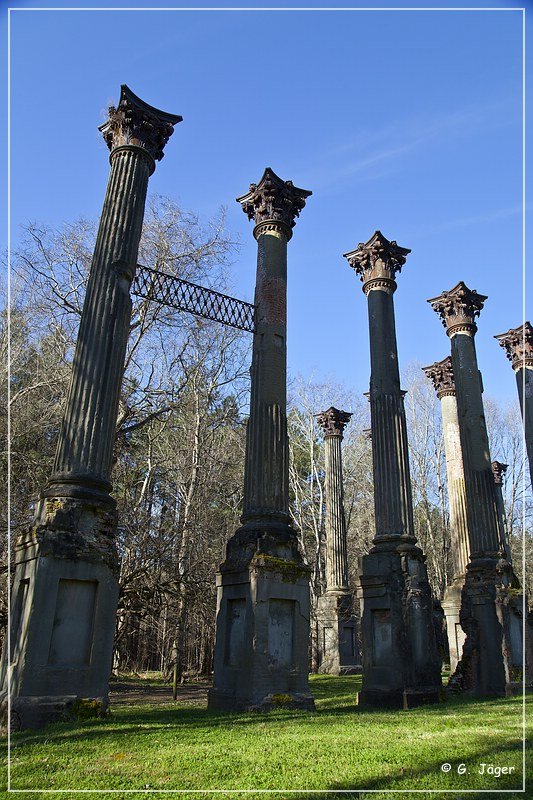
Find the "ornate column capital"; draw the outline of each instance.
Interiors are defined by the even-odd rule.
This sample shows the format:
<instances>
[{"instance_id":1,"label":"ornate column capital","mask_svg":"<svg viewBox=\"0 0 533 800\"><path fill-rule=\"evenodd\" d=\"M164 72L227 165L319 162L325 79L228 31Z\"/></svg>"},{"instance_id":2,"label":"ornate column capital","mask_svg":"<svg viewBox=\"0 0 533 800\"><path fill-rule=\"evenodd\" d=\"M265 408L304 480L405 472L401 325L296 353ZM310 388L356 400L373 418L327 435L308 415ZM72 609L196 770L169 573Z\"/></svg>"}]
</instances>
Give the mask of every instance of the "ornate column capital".
<instances>
[{"instance_id":1,"label":"ornate column capital","mask_svg":"<svg viewBox=\"0 0 533 800\"><path fill-rule=\"evenodd\" d=\"M361 278L363 282L363 292L367 295L373 289L381 289L393 294L396 287L395 274L399 272L406 261L406 257L412 250L398 246L396 241L389 241L378 229L366 243L359 243L356 249L343 255L350 265Z\"/></svg>"},{"instance_id":2,"label":"ornate column capital","mask_svg":"<svg viewBox=\"0 0 533 800\"><path fill-rule=\"evenodd\" d=\"M259 183L252 183L248 192L237 199L250 220L255 221L254 235L256 239L267 230L276 230L284 234L288 241L292 236L292 228L296 225L295 220L305 206L306 200L313 192L293 186L292 181L284 181L275 174L271 168L267 166Z\"/></svg>"},{"instance_id":3,"label":"ornate column capital","mask_svg":"<svg viewBox=\"0 0 533 800\"><path fill-rule=\"evenodd\" d=\"M533 368L533 328L528 320L520 326L507 332L493 337L498 340L500 344L505 350L507 356L511 363L514 370L518 370L525 367Z\"/></svg>"},{"instance_id":4,"label":"ornate column capital","mask_svg":"<svg viewBox=\"0 0 533 800\"><path fill-rule=\"evenodd\" d=\"M339 436L342 438L346 424L348 423L352 415L351 413L339 410L332 406L327 410L316 415L317 421L324 432L324 437Z\"/></svg>"},{"instance_id":5,"label":"ornate column capital","mask_svg":"<svg viewBox=\"0 0 533 800\"><path fill-rule=\"evenodd\" d=\"M456 393L451 355L439 362L434 362L432 365L422 368L426 376L432 380L438 398L440 399L445 396L455 396Z\"/></svg>"},{"instance_id":6,"label":"ornate column capital","mask_svg":"<svg viewBox=\"0 0 533 800\"><path fill-rule=\"evenodd\" d=\"M493 461L491 464L492 471L494 476L494 481L496 485L503 485L503 476L507 470L508 464L503 463L498 461Z\"/></svg>"},{"instance_id":7,"label":"ornate column capital","mask_svg":"<svg viewBox=\"0 0 533 800\"><path fill-rule=\"evenodd\" d=\"M99 127L105 141L111 151L110 160L120 148L138 148L149 159L151 172L155 170L155 161L160 161L164 155L163 150L173 132L174 126L183 120L181 116L167 113L153 107L143 101L130 90L127 85L122 84L118 107L110 106L108 110L109 117L105 123Z\"/></svg>"},{"instance_id":8,"label":"ornate column capital","mask_svg":"<svg viewBox=\"0 0 533 800\"><path fill-rule=\"evenodd\" d=\"M469 289L464 282L460 281L456 286L438 296L427 301L439 315L449 337L457 333L466 333L474 335L477 329L474 319L478 317L487 297L480 294L475 290Z\"/></svg>"}]
</instances>

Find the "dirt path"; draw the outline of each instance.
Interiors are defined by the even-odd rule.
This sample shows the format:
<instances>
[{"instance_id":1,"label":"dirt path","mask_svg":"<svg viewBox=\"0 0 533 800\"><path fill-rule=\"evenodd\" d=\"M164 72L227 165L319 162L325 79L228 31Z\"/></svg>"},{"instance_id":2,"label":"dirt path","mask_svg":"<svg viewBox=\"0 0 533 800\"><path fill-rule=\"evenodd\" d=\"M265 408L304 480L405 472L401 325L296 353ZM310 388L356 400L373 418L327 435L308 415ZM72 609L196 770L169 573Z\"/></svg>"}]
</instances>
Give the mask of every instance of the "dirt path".
<instances>
[{"instance_id":1,"label":"dirt path","mask_svg":"<svg viewBox=\"0 0 533 800\"><path fill-rule=\"evenodd\" d=\"M110 685L110 702L111 706L115 705L164 704L173 702L171 685L151 684L143 679L137 682L127 681L129 682L112 681ZM207 681L199 681L192 683L178 685L177 701L198 705L207 705L207 691L211 684Z\"/></svg>"}]
</instances>

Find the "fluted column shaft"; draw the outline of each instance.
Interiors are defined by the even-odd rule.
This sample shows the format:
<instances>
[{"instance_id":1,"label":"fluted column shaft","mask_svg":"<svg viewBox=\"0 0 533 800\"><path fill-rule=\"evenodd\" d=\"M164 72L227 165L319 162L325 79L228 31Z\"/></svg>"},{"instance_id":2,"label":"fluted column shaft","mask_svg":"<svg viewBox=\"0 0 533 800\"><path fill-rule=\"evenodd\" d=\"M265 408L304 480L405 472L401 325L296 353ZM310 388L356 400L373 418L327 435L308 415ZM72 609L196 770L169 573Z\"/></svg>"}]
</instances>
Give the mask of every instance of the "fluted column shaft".
<instances>
[{"instance_id":1,"label":"fluted column shaft","mask_svg":"<svg viewBox=\"0 0 533 800\"><path fill-rule=\"evenodd\" d=\"M370 393L376 531L375 544L384 538L408 537L414 543L411 482L409 468L407 434L403 393L400 388L400 383L392 289L373 288L368 293L371 370Z\"/></svg>"},{"instance_id":2,"label":"fluted column shaft","mask_svg":"<svg viewBox=\"0 0 533 800\"><path fill-rule=\"evenodd\" d=\"M324 432L326 515L325 523L326 535L326 591L347 593L348 589L348 574L346 528L344 509L344 494L342 460L342 449L341 445L345 426L350 421L351 413L339 410L333 406L317 415L318 423Z\"/></svg>"},{"instance_id":3,"label":"fluted column shaft","mask_svg":"<svg viewBox=\"0 0 533 800\"><path fill-rule=\"evenodd\" d=\"M256 331L254 335L251 374L250 416L248 421L243 508L243 523L257 516L288 522L288 452L286 406L286 302L287 280L287 236L282 226L257 226L258 254L255 300L256 310Z\"/></svg>"},{"instance_id":4,"label":"fluted column shaft","mask_svg":"<svg viewBox=\"0 0 533 800\"><path fill-rule=\"evenodd\" d=\"M478 366L473 332L458 332L451 335L451 353L455 382L464 466L471 553L472 560L486 556L491 557L498 557L500 553L500 541L498 515L486 424L483 407L481 378Z\"/></svg>"},{"instance_id":5,"label":"fluted column shaft","mask_svg":"<svg viewBox=\"0 0 533 800\"><path fill-rule=\"evenodd\" d=\"M451 356L447 356L444 360L423 368L425 375L431 379L441 404L443 436L444 441L449 505L452 580L447 584L442 603L447 623L450 664L453 673L462 655L465 634L460 625L461 593L465 583L469 552L468 522L464 471L454 375Z\"/></svg>"},{"instance_id":6,"label":"fluted column shaft","mask_svg":"<svg viewBox=\"0 0 533 800\"><path fill-rule=\"evenodd\" d=\"M460 281L453 288L428 301L439 316L451 341L451 356L456 395L465 480L470 556L461 596L460 623L466 637L462 646L461 659L449 685L481 696L502 695L506 693L513 669L510 656L512 649L509 590L515 580L500 541L500 519L497 502L495 480L491 463L482 396L483 389L475 348L476 319L479 315L487 298Z\"/></svg>"},{"instance_id":7,"label":"fluted column shaft","mask_svg":"<svg viewBox=\"0 0 533 800\"><path fill-rule=\"evenodd\" d=\"M398 363L393 296L396 286L395 276L402 269L410 250L388 240L378 229L370 239L344 256L363 282L363 291L368 299L371 369L370 393L376 533L371 551L361 558L358 593L361 605L363 681L358 700L361 705L409 708L413 703L438 701L440 682L440 660L437 652L432 614L431 590L428 582L424 555L415 540L405 412Z\"/></svg>"},{"instance_id":8,"label":"fluted column shaft","mask_svg":"<svg viewBox=\"0 0 533 800\"><path fill-rule=\"evenodd\" d=\"M494 336L505 350L515 372L520 406L524 425L525 441L529 466L530 478L533 482L533 328L529 321L525 321L522 325L507 332Z\"/></svg>"},{"instance_id":9,"label":"fluted column shaft","mask_svg":"<svg viewBox=\"0 0 533 800\"><path fill-rule=\"evenodd\" d=\"M497 484L495 488L497 508L498 509L500 528L500 548L505 554L506 560L512 565L512 557L507 529L507 522L504 499L503 496L502 486Z\"/></svg>"},{"instance_id":10,"label":"fluted column shaft","mask_svg":"<svg viewBox=\"0 0 533 800\"><path fill-rule=\"evenodd\" d=\"M455 394L448 394L441 397L441 406L445 452L449 505L452 553L453 569L453 579L464 576L469 557L468 528L464 471L461 447L459 421L457 407L457 402Z\"/></svg>"},{"instance_id":11,"label":"fluted column shaft","mask_svg":"<svg viewBox=\"0 0 533 800\"><path fill-rule=\"evenodd\" d=\"M521 367L516 370L516 377L519 399L524 426L524 431L526 448L529 467L530 479L533 483L533 366L528 365Z\"/></svg>"},{"instance_id":12,"label":"fluted column shaft","mask_svg":"<svg viewBox=\"0 0 533 800\"><path fill-rule=\"evenodd\" d=\"M118 407L131 314L130 286L135 273L149 177L154 172L156 160L162 160L165 145L181 117L163 112L147 104L123 84L118 107L110 106L108 120L99 128L110 150L111 168L83 307L73 363L71 380L51 479L43 492L42 497L64 496L99 499L112 505L110 477Z\"/></svg>"},{"instance_id":13,"label":"fluted column shaft","mask_svg":"<svg viewBox=\"0 0 533 800\"><path fill-rule=\"evenodd\" d=\"M258 247L255 300L255 326L251 373L251 395L246 447L243 508L242 523L252 529L258 521L263 526L269 523L287 525L290 520L289 509L288 449L286 407L286 307L287 285L287 243L292 236L295 221L311 192L295 187L292 181L284 181L267 166L259 184L250 184L250 190L237 200L250 220L255 221L254 234Z\"/></svg>"},{"instance_id":14,"label":"fluted column shaft","mask_svg":"<svg viewBox=\"0 0 533 800\"><path fill-rule=\"evenodd\" d=\"M344 498L341 443L342 439L340 435L325 436L325 462L326 518L326 572L327 590L348 590L348 573L346 531L344 511Z\"/></svg>"},{"instance_id":15,"label":"fluted column shaft","mask_svg":"<svg viewBox=\"0 0 533 800\"><path fill-rule=\"evenodd\" d=\"M508 465L494 460L491 464L494 478L496 502L498 515L500 542L500 550L504 553L509 564L512 564L512 557L510 545L503 491L503 476L507 470Z\"/></svg>"},{"instance_id":16,"label":"fluted column shaft","mask_svg":"<svg viewBox=\"0 0 533 800\"><path fill-rule=\"evenodd\" d=\"M135 273L151 162L139 147L119 147L111 156L111 169L82 314L74 358L70 387L55 459L54 472L46 493L58 493L58 483L71 486L71 494L91 488L109 492L115 430L131 312L129 287Z\"/></svg>"}]
</instances>

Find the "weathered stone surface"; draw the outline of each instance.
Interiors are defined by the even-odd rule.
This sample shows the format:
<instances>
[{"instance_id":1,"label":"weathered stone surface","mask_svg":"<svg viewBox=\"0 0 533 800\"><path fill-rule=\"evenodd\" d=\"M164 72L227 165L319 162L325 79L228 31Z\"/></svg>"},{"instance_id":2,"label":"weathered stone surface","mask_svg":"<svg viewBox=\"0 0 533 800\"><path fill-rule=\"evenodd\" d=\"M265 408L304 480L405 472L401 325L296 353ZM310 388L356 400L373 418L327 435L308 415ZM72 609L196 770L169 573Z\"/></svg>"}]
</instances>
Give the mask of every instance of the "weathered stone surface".
<instances>
[{"instance_id":1,"label":"weathered stone surface","mask_svg":"<svg viewBox=\"0 0 533 800\"><path fill-rule=\"evenodd\" d=\"M525 635L524 639L525 653L525 669L526 667L525 683L527 687L532 688L533 686L533 610L528 607L527 601L525 604Z\"/></svg>"},{"instance_id":2,"label":"weathered stone surface","mask_svg":"<svg viewBox=\"0 0 533 800\"><path fill-rule=\"evenodd\" d=\"M509 465L494 460L491 464L494 478L497 509L499 530L500 534L500 546L508 562L512 565L512 556L507 525L507 520L505 508L505 504L503 494L503 477Z\"/></svg>"},{"instance_id":3,"label":"weathered stone surface","mask_svg":"<svg viewBox=\"0 0 533 800\"><path fill-rule=\"evenodd\" d=\"M344 510L344 497L341 443L344 429L352 414L331 407L317 416L318 422L324 433L325 459L325 482L326 516L325 524L326 538L326 586L328 591L348 591L348 575L346 529Z\"/></svg>"},{"instance_id":4,"label":"weathered stone surface","mask_svg":"<svg viewBox=\"0 0 533 800\"><path fill-rule=\"evenodd\" d=\"M1 670L2 688L9 689L21 727L40 723L65 714L70 707L64 696L73 697L74 709L89 708L93 702L106 707L118 592L118 561L115 538L117 520L110 479L118 406L131 313L130 285L135 273L148 181L173 127L182 118L153 109L123 85L118 109L111 108L109 120L100 128L110 149L111 170L90 271L74 356L71 380L57 448L53 473L39 500L31 530L17 541L11 620L12 653L3 652Z\"/></svg>"},{"instance_id":5,"label":"weathered stone surface","mask_svg":"<svg viewBox=\"0 0 533 800\"><path fill-rule=\"evenodd\" d=\"M396 287L395 279L396 273L401 271L402 266L406 263L406 257L412 250L401 247L394 241L389 241L380 231L376 231L366 243L360 243L356 249L344 254L350 265L360 277L363 282L363 291L367 294L372 288L378 288L387 291L394 292Z\"/></svg>"},{"instance_id":6,"label":"weathered stone surface","mask_svg":"<svg viewBox=\"0 0 533 800\"><path fill-rule=\"evenodd\" d=\"M32 527L20 536L16 543L16 550L22 560L27 560L37 555L106 565L114 575L118 576L118 558L115 540L117 521L117 513L113 506L70 497L57 497L55 498L42 498L37 504Z\"/></svg>"},{"instance_id":7,"label":"weathered stone surface","mask_svg":"<svg viewBox=\"0 0 533 800\"><path fill-rule=\"evenodd\" d=\"M361 603L363 686L358 699L360 705L378 706L396 708L408 708L428 702L438 702L441 698L440 661L436 653L435 634L432 616L432 602L425 564L417 553L403 552L400 545L399 552L372 551L361 559L358 595Z\"/></svg>"},{"instance_id":8,"label":"weathered stone surface","mask_svg":"<svg viewBox=\"0 0 533 800\"><path fill-rule=\"evenodd\" d=\"M400 386L393 299L396 284L395 277L405 262L409 249L400 247L376 231L369 241L345 256L363 282L363 291L368 299L371 365L370 394L376 533L370 553L360 560L360 589L363 666L363 687L359 699L361 704L401 707L439 699L441 686L440 659L437 650L432 615L432 603L424 557L414 537L412 500L403 391Z\"/></svg>"},{"instance_id":9,"label":"weathered stone surface","mask_svg":"<svg viewBox=\"0 0 533 800\"><path fill-rule=\"evenodd\" d=\"M344 498L341 444L345 427L351 417L350 413L332 407L317 415L318 422L324 433L325 459L325 489L326 511L325 527L326 539L326 590L324 595L318 598L317 613L319 672L334 674L358 671L360 664L358 628L354 600L349 588L348 579L346 528L344 512Z\"/></svg>"},{"instance_id":10,"label":"weathered stone surface","mask_svg":"<svg viewBox=\"0 0 533 800\"><path fill-rule=\"evenodd\" d=\"M533 368L533 328L528 320L520 326L516 328L495 336L503 348L515 371L528 367Z\"/></svg>"},{"instance_id":11,"label":"weathered stone surface","mask_svg":"<svg viewBox=\"0 0 533 800\"><path fill-rule=\"evenodd\" d=\"M505 333L495 336L505 351L515 372L519 399L523 419L525 440L531 480L533 477L533 328L528 320L520 326ZM526 615L525 631L526 667L525 681L529 685L533 684L533 612L529 611ZM520 607L520 598L516 598L515 605ZM510 549L506 553L510 562ZM507 549L509 545L506 537L505 541ZM528 607L527 599L524 607ZM515 634L514 641L518 638ZM517 650L516 646L512 649Z\"/></svg>"},{"instance_id":12,"label":"weathered stone surface","mask_svg":"<svg viewBox=\"0 0 533 800\"><path fill-rule=\"evenodd\" d=\"M123 84L121 88L121 94L118 107L110 106L108 112L108 120L99 128L106 143L111 151L119 147L127 146L140 148L153 160L161 160L164 156L163 150L173 132L174 126L183 120L181 116L167 113L147 104Z\"/></svg>"},{"instance_id":13,"label":"weathered stone surface","mask_svg":"<svg viewBox=\"0 0 533 800\"><path fill-rule=\"evenodd\" d=\"M309 604L309 569L305 564L258 554L243 572L222 570L217 577L217 633L214 664L214 684L208 695L209 708L228 710L267 710L278 705L308 709L315 708L308 684Z\"/></svg>"},{"instance_id":14,"label":"weathered stone surface","mask_svg":"<svg viewBox=\"0 0 533 800\"><path fill-rule=\"evenodd\" d=\"M318 672L337 675L344 674L355 674L362 671L359 630L359 623L355 601L350 592L343 593L328 591L317 600L318 648Z\"/></svg>"},{"instance_id":15,"label":"weathered stone surface","mask_svg":"<svg viewBox=\"0 0 533 800\"><path fill-rule=\"evenodd\" d=\"M10 710L10 728L11 732L30 729L38 730L53 722L80 720L105 716L108 712L108 703L107 698L79 698L75 696L39 696L13 697L9 708L7 691L0 695L0 729L7 731L7 720Z\"/></svg>"},{"instance_id":16,"label":"weathered stone surface","mask_svg":"<svg viewBox=\"0 0 533 800\"><path fill-rule=\"evenodd\" d=\"M292 230L301 211L305 206L306 200L312 193L294 186L292 181L284 181L277 176L270 167L267 167L259 183L250 185L249 191L237 199L250 220L255 222L254 236L258 237L264 230L276 230L276 226L281 226L287 241L292 237Z\"/></svg>"},{"instance_id":17,"label":"weathered stone surface","mask_svg":"<svg viewBox=\"0 0 533 800\"><path fill-rule=\"evenodd\" d=\"M11 697L36 696L73 695L80 697L106 697L110 671L118 586L115 576L106 564L40 555L23 561L24 553L20 553L17 562L11 609ZM2 661L2 684L7 690L7 651Z\"/></svg>"},{"instance_id":18,"label":"weathered stone surface","mask_svg":"<svg viewBox=\"0 0 533 800\"><path fill-rule=\"evenodd\" d=\"M529 466L530 478L533 482L533 328L527 320L523 325L495 337L506 352L515 372L519 399L523 419L526 447Z\"/></svg>"},{"instance_id":19,"label":"weathered stone surface","mask_svg":"<svg viewBox=\"0 0 533 800\"><path fill-rule=\"evenodd\" d=\"M139 100L127 87L123 86L118 111L110 108L110 120L100 127L111 150L110 157L111 169L90 272L74 357L71 381L57 449L53 474L42 495L49 497L73 496L99 499L109 503L110 477L113 454L114 436L131 313L130 286L135 273L149 176L153 170L156 158L162 158L161 146L171 133L173 119L177 122L182 118L161 113Z\"/></svg>"},{"instance_id":20,"label":"weathered stone surface","mask_svg":"<svg viewBox=\"0 0 533 800\"><path fill-rule=\"evenodd\" d=\"M476 290L469 289L464 282L460 281L451 290L442 292L440 296L427 300L438 314L450 338L456 333L465 333L473 336L477 330L475 320L484 306L487 296L480 295ZM454 374L457 375L455 361L452 356Z\"/></svg>"},{"instance_id":21,"label":"weathered stone surface","mask_svg":"<svg viewBox=\"0 0 533 800\"><path fill-rule=\"evenodd\" d=\"M466 500L464 471L454 377L451 356L422 369L427 377L431 379L441 403L442 421L445 450L451 537L451 552L453 568L453 576L451 584L446 588L442 606L446 617L451 671L455 670L460 659L465 636L460 624L461 591L464 584L469 552L468 520L466 510Z\"/></svg>"},{"instance_id":22,"label":"weathered stone surface","mask_svg":"<svg viewBox=\"0 0 533 800\"><path fill-rule=\"evenodd\" d=\"M311 192L297 188L289 181L283 181L268 167L258 185L252 183L249 193L238 199L249 218L255 221L254 235L258 244L256 288L256 327L253 344L250 413L247 430L242 526L227 543L226 558L217 577L218 595L213 687L208 696L208 707L230 710L252 709L267 710L280 704L307 709L314 707L308 684L309 606L309 568L305 562L289 514L288 452L286 408L286 310L287 244L297 217Z\"/></svg>"},{"instance_id":23,"label":"weathered stone surface","mask_svg":"<svg viewBox=\"0 0 533 800\"><path fill-rule=\"evenodd\" d=\"M446 620L446 626L448 641L450 664L450 669L452 673L455 671L462 656L462 651L466 635L461 626L460 618L461 606L462 589L464 585L465 575L455 579L451 584L446 587L443 600L442 605Z\"/></svg>"},{"instance_id":24,"label":"weathered stone surface","mask_svg":"<svg viewBox=\"0 0 533 800\"><path fill-rule=\"evenodd\" d=\"M482 398L482 384L477 362L474 339L477 328L474 322L487 298L459 282L452 290L428 301L441 318L451 340L451 354L456 393L464 473L470 556L461 598L460 623L466 635L461 658L449 686L481 696L504 695L513 676L510 635L513 620L508 599L516 589L517 582L502 546L501 529Z\"/></svg>"}]
</instances>

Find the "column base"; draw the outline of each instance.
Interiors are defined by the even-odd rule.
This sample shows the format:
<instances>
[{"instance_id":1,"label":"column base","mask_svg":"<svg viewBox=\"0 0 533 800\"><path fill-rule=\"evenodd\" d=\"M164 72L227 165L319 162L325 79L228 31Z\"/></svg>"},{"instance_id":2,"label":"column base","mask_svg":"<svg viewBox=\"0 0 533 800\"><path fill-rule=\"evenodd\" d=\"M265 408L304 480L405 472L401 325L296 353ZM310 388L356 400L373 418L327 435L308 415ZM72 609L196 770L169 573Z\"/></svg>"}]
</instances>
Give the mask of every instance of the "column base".
<instances>
[{"instance_id":1,"label":"column base","mask_svg":"<svg viewBox=\"0 0 533 800\"><path fill-rule=\"evenodd\" d=\"M299 553L294 531L286 530L286 538L277 538L271 530L264 532L247 530L244 535L241 528L228 544L227 557L217 576L217 614L214 662L214 684L208 695L208 708L227 711L266 711L276 708L315 709L308 683L309 661L309 625L310 617L309 580L310 570ZM252 553L244 569L243 558Z\"/></svg>"},{"instance_id":2,"label":"column base","mask_svg":"<svg viewBox=\"0 0 533 800\"><path fill-rule=\"evenodd\" d=\"M517 583L511 566L504 559L480 558L469 563L463 588L460 621L466 635L461 658L448 684L450 690L480 697L506 696L511 692L513 684L522 679L523 649L522 624L522 594L515 588Z\"/></svg>"},{"instance_id":3,"label":"column base","mask_svg":"<svg viewBox=\"0 0 533 800\"><path fill-rule=\"evenodd\" d=\"M328 674L338 675L345 674L356 674L362 670L360 654L358 629L359 625L354 608L354 600L350 592L337 592L331 591L318 598L317 609L319 663L318 672Z\"/></svg>"},{"instance_id":4,"label":"column base","mask_svg":"<svg viewBox=\"0 0 533 800\"><path fill-rule=\"evenodd\" d=\"M525 655L526 669L525 682L526 688L531 689L533 688L533 610L529 609L527 599L526 597L526 609L525 632Z\"/></svg>"},{"instance_id":5,"label":"column base","mask_svg":"<svg viewBox=\"0 0 533 800\"><path fill-rule=\"evenodd\" d=\"M464 643L466 635L462 628L460 623L461 595L465 579L463 575L454 580L452 584L446 588L442 605L445 616L449 650L450 664L450 672L454 672L461 658Z\"/></svg>"},{"instance_id":6,"label":"column base","mask_svg":"<svg viewBox=\"0 0 533 800\"><path fill-rule=\"evenodd\" d=\"M83 698L71 695L69 696L57 696L13 697L11 701L11 711L9 724L11 732L31 729L37 730L56 722L80 720L105 716L108 711L109 702L107 697L97 698ZM7 731L9 707L8 707L7 692L0 697L0 728Z\"/></svg>"},{"instance_id":7,"label":"column base","mask_svg":"<svg viewBox=\"0 0 533 800\"><path fill-rule=\"evenodd\" d=\"M444 699L444 690L442 689L430 689L424 690L410 689L390 691L368 690L362 690L357 695L357 705L362 707L394 709L409 709L418 707L423 705L437 703Z\"/></svg>"},{"instance_id":8,"label":"column base","mask_svg":"<svg viewBox=\"0 0 533 800\"><path fill-rule=\"evenodd\" d=\"M71 498L46 498L39 503L33 528L17 542L15 558L16 564L11 607L11 653L7 653L7 642L3 652L0 672L2 692L10 690L12 710L17 713L22 727L45 724L82 705L88 710L93 703L99 714L107 708L118 591L117 573L118 563L114 540L117 512L90 501Z\"/></svg>"},{"instance_id":9,"label":"column base","mask_svg":"<svg viewBox=\"0 0 533 800\"><path fill-rule=\"evenodd\" d=\"M437 650L432 609L432 599L423 556L418 548L411 548L402 553L393 543L389 552L382 548L361 558L358 594L361 605L362 650L363 658L363 683L359 698L360 704L366 706L408 708L424 703L437 702L443 697L441 679L441 662Z\"/></svg>"},{"instance_id":10,"label":"column base","mask_svg":"<svg viewBox=\"0 0 533 800\"><path fill-rule=\"evenodd\" d=\"M284 709L308 711L316 711L315 704L312 694L284 693L272 693L264 696L261 700L254 703L248 699L237 698L233 693L228 693L211 688L208 692L208 709L233 713L244 712L268 712L274 710Z\"/></svg>"}]
</instances>

